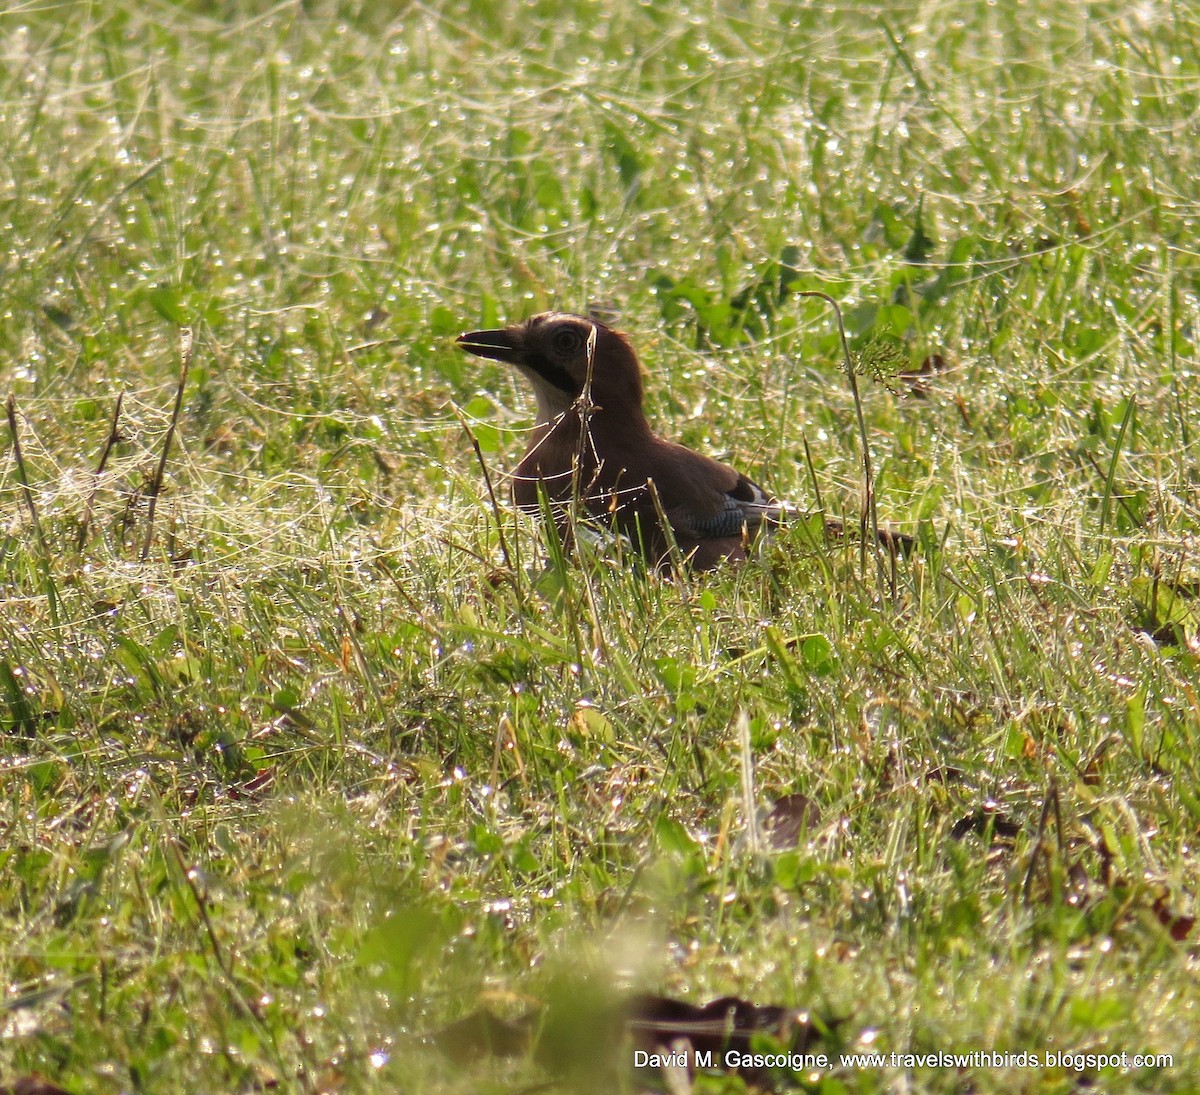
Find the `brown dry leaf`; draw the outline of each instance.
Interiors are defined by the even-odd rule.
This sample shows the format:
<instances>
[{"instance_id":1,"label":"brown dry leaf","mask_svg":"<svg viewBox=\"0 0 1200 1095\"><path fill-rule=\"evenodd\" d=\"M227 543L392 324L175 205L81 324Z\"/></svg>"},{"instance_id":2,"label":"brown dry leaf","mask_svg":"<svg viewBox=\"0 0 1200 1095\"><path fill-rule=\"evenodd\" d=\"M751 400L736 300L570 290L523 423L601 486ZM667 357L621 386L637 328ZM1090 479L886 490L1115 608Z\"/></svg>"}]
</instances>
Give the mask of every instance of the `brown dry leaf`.
<instances>
[{"instance_id":1,"label":"brown dry leaf","mask_svg":"<svg viewBox=\"0 0 1200 1095\"><path fill-rule=\"evenodd\" d=\"M819 1021L806 1012L774 1005L759 1005L734 997L723 997L701 1006L654 994L637 994L628 1001L628 1027L635 1047L651 1053L670 1053L673 1046L684 1040L694 1052L711 1052L715 1059L731 1049L747 1054L765 1035L793 1053L803 1053L836 1028L840 1020ZM733 1070L751 1083L769 1080L770 1071L743 1064Z\"/></svg>"},{"instance_id":2,"label":"brown dry leaf","mask_svg":"<svg viewBox=\"0 0 1200 1095\"><path fill-rule=\"evenodd\" d=\"M797 846L804 835L814 830L820 821L820 810L812 800L803 794L790 794L779 797L763 821L762 830L774 850L788 850Z\"/></svg>"},{"instance_id":3,"label":"brown dry leaf","mask_svg":"<svg viewBox=\"0 0 1200 1095\"><path fill-rule=\"evenodd\" d=\"M1195 925L1196 920L1195 916L1178 915L1169 908L1165 896L1159 896L1152 906L1152 910L1159 922L1175 942L1183 942L1190 934Z\"/></svg>"},{"instance_id":4,"label":"brown dry leaf","mask_svg":"<svg viewBox=\"0 0 1200 1095\"><path fill-rule=\"evenodd\" d=\"M252 800L263 797L266 792L274 785L277 773L276 767L272 765L261 769L252 777L239 783L231 784L223 789L219 797L232 801Z\"/></svg>"},{"instance_id":5,"label":"brown dry leaf","mask_svg":"<svg viewBox=\"0 0 1200 1095\"><path fill-rule=\"evenodd\" d=\"M44 1078L36 1075L28 1075L17 1078L10 1084L0 1085L0 1095L72 1095L67 1090Z\"/></svg>"},{"instance_id":6,"label":"brown dry leaf","mask_svg":"<svg viewBox=\"0 0 1200 1095\"><path fill-rule=\"evenodd\" d=\"M960 840L970 833L982 836L990 830L993 842L1001 840L1012 840L1022 832L1020 825L998 811L984 807L958 820L951 829L950 838L956 840Z\"/></svg>"},{"instance_id":7,"label":"brown dry leaf","mask_svg":"<svg viewBox=\"0 0 1200 1095\"><path fill-rule=\"evenodd\" d=\"M897 379L907 384L912 394L919 398L925 398L930 390L930 378L947 370L947 362L941 353L931 353L925 357L918 369L902 371L898 374Z\"/></svg>"}]
</instances>

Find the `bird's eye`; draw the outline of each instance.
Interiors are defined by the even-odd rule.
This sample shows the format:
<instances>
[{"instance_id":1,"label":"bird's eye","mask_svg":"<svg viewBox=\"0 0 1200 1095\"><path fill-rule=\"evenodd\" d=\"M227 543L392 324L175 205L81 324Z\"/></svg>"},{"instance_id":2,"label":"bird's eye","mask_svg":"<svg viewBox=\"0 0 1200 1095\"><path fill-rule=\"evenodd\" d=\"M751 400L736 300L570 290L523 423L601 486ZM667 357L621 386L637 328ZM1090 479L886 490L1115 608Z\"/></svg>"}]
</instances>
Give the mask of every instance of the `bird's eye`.
<instances>
[{"instance_id":1,"label":"bird's eye","mask_svg":"<svg viewBox=\"0 0 1200 1095\"><path fill-rule=\"evenodd\" d=\"M564 327L555 332L551 339L551 346L555 353L562 356L569 356L578 352L583 342L583 337L578 330L572 327Z\"/></svg>"}]
</instances>

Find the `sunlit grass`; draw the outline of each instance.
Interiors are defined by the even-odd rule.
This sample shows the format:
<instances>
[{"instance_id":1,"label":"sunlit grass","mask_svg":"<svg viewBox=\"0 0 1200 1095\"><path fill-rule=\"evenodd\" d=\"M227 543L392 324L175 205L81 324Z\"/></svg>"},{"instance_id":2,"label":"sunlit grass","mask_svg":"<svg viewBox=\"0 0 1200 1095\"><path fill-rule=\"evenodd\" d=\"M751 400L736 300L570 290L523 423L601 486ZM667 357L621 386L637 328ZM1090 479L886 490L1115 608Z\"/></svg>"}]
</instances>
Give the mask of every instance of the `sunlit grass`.
<instances>
[{"instance_id":1,"label":"sunlit grass","mask_svg":"<svg viewBox=\"0 0 1200 1095\"><path fill-rule=\"evenodd\" d=\"M1200 22L1187 5L700 4L49 5L0 14L0 362L21 442L0 463L0 788L0 1084L37 1072L74 1091L521 1090L581 1067L550 1043L510 1061L448 1062L427 1037L481 1005L510 1018L636 987L701 1001L732 994L838 1019L834 1048L1173 1053L1172 1069L1092 1077L1105 1090L1187 1091L1198 1086L1195 940L1197 785L1197 235ZM501 493L532 420L519 376L453 351L452 335L552 307L613 309L643 356L651 415L668 435L733 462L783 496L857 521L862 456L834 322L813 289L840 301L857 359L891 374L862 384L881 519L919 537L892 579L796 526L741 569L674 583L604 554L556 567L528 519L492 507L459 408ZM826 1075L816 1091L1069 1091L1073 1072L882 1071ZM799 846L756 853L751 817L786 793L810 798L816 819ZM147 507L181 368L181 325L196 340L153 527ZM656 1078L598 1070L592 1086L638 1090ZM101 476L95 473L120 393L119 438Z\"/></svg>"}]
</instances>

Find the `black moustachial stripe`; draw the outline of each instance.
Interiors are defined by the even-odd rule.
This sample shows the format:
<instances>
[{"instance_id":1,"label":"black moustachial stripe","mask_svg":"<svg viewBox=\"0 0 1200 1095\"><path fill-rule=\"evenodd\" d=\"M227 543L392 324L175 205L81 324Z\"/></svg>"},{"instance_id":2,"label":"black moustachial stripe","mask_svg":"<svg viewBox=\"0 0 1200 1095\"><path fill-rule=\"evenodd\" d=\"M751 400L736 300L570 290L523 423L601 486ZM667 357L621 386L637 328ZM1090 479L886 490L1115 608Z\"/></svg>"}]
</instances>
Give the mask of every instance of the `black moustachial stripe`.
<instances>
[{"instance_id":1,"label":"black moustachial stripe","mask_svg":"<svg viewBox=\"0 0 1200 1095\"><path fill-rule=\"evenodd\" d=\"M535 372L550 384L559 389L573 396L578 396L580 389L569 373L564 369L540 357L534 357L522 362L525 366Z\"/></svg>"}]
</instances>

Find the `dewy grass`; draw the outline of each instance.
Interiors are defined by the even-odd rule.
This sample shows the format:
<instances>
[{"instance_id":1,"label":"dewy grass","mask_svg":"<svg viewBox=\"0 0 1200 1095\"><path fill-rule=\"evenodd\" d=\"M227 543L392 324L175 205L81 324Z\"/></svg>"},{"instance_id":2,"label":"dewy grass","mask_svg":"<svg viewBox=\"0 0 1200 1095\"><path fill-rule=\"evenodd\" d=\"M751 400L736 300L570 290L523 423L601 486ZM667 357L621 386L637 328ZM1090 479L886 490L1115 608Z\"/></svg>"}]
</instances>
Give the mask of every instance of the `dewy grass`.
<instances>
[{"instance_id":1,"label":"dewy grass","mask_svg":"<svg viewBox=\"0 0 1200 1095\"><path fill-rule=\"evenodd\" d=\"M834 1066L805 1080L816 1091L1067 1091L1080 1075L1107 1091L1188 1091L1200 1086L1196 983L1198 651L1197 395L1200 23L1190 5L874 3L515 4L94 4L21 6L0 16L0 374L15 411L0 464L0 1086L41 1074L70 1091L520 1091L544 1083L627 1091L668 1083L599 1036L608 995L650 990L700 1003L727 995L809 1011L830 1025L826 1049L885 1053L878 1067ZM537 524L491 502L480 457L502 502L532 414L516 378L453 351L452 336L552 307L614 313L645 359L650 414L669 436L735 462L780 495L858 523L861 435L829 310L810 291L838 300L856 357L908 374L859 382L880 520L919 537L888 590L860 569L856 543L828 544L800 521L744 567L678 583L649 577L617 548L552 565ZM983 1051L1171 1055L1165 1065L925 1068L896 1055ZM442 1053L436 1034L484 1008L536 1035L512 1057ZM771 806L791 794L812 804L797 840L772 842ZM195 333L181 408L173 420L181 326ZM736 1090L743 1080L702 1074L673 1089Z\"/></svg>"}]
</instances>

